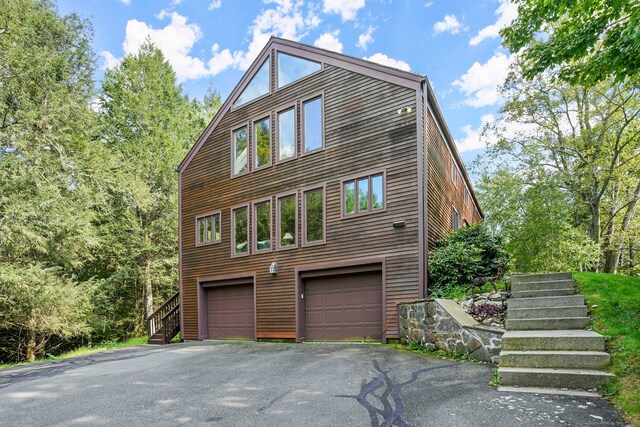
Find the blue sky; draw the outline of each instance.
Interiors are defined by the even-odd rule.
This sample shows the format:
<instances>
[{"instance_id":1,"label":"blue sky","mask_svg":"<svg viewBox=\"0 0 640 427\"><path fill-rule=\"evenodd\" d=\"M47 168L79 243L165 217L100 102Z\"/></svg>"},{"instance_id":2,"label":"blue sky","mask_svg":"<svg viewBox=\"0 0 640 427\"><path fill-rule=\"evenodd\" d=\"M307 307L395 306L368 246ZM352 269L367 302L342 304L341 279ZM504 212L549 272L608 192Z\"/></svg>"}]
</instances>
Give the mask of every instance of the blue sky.
<instances>
[{"instance_id":1,"label":"blue sky","mask_svg":"<svg viewBox=\"0 0 640 427\"><path fill-rule=\"evenodd\" d=\"M99 55L96 79L101 80L105 68L117 65L124 55L135 52L146 37L150 37L161 49L176 71L179 80L190 97L201 98L210 84L220 92L224 101L271 34L427 75L433 86L449 127L465 162L469 163L481 152L487 139L480 141L480 131L483 124L495 120L502 101L496 89L506 76L511 57L500 45L498 30L516 17L516 7L506 0L277 0L59 0L58 7L60 14L74 12L91 20L95 28L94 49Z\"/></svg>"}]
</instances>

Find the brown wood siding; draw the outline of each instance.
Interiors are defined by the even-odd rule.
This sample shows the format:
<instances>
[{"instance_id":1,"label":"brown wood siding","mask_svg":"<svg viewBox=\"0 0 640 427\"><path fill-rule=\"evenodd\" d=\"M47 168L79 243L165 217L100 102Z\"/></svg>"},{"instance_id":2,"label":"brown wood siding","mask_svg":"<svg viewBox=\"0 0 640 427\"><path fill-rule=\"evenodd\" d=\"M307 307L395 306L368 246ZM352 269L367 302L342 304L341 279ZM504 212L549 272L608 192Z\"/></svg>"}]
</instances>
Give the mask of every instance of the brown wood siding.
<instances>
[{"instance_id":1,"label":"brown wood siding","mask_svg":"<svg viewBox=\"0 0 640 427\"><path fill-rule=\"evenodd\" d=\"M468 205L464 204L464 197L465 181L461 173L458 173L457 186L452 180L452 154L445 142L430 107L427 113L427 134L428 188L427 193L428 215L428 249L432 248L436 243L452 230L451 208L455 207L459 214L459 224L461 228L463 218L471 224L477 223L480 219L478 214L474 215L474 201L472 196L473 188L469 187ZM458 165L460 171L464 166Z\"/></svg>"},{"instance_id":2,"label":"brown wood siding","mask_svg":"<svg viewBox=\"0 0 640 427\"><path fill-rule=\"evenodd\" d=\"M367 257L386 256L386 311L385 328L388 338L397 338L397 302L419 298L418 265L416 91L329 65L325 65L324 70L234 111L227 112L182 174L181 226L182 230L182 299L184 318L184 339L198 339L197 278L245 272L256 274L257 338L295 338L295 267ZM240 204L301 189L316 184L326 185L326 244L301 248L302 236L301 196L298 197L298 248L241 257L231 257L231 208ZM230 130L240 124L264 117L266 112L272 112L272 142L275 138L275 111L297 101L298 153L301 152L299 101L321 91L324 95L325 150L276 165L274 144L272 143L272 166L231 179ZM386 211L364 216L341 219L340 179L363 171L386 169ZM201 213L220 209L222 218L221 244L195 247L195 217ZM269 264L277 260L279 270L276 277L268 273ZM394 229L392 223L399 220L407 222L405 229ZM411 105L412 113L398 114L397 109ZM272 219L275 239L275 198Z\"/></svg>"}]
</instances>

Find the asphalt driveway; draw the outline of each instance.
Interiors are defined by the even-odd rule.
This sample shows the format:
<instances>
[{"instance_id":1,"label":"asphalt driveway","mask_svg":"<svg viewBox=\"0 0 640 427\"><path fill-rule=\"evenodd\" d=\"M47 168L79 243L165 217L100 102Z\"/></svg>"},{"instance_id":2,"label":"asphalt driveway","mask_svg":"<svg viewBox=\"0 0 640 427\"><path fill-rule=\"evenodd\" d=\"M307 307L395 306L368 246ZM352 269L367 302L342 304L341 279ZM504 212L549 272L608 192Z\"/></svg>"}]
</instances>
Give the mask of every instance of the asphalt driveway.
<instances>
[{"instance_id":1,"label":"asphalt driveway","mask_svg":"<svg viewBox=\"0 0 640 427\"><path fill-rule=\"evenodd\" d=\"M0 370L0 424L4 426L95 425L135 426L139 425L302 426L545 426L551 425L580 426L604 425L623 426L618 414L604 399L500 392L489 385L492 375L492 366L435 359L381 345L193 342L160 347L146 346L101 353L72 359Z\"/></svg>"}]
</instances>

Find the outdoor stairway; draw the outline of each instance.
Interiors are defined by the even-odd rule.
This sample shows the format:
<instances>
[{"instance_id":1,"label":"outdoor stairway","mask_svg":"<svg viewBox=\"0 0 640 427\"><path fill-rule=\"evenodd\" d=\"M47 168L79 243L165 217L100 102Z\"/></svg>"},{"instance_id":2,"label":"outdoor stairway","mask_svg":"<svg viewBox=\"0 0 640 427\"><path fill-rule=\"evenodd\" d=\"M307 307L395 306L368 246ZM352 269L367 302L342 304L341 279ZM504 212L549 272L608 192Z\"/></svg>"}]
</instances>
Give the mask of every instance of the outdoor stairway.
<instances>
[{"instance_id":1,"label":"outdoor stairway","mask_svg":"<svg viewBox=\"0 0 640 427\"><path fill-rule=\"evenodd\" d=\"M178 292L166 301L147 318L148 340L148 344L169 344L174 337L180 332L180 298Z\"/></svg>"},{"instance_id":2,"label":"outdoor stairway","mask_svg":"<svg viewBox=\"0 0 640 427\"><path fill-rule=\"evenodd\" d=\"M571 272L522 275L512 276L511 297L508 302L506 326L507 331L503 336L498 373L501 385L523 388L587 390L596 388L614 376L602 370L610 361L610 356L605 351L604 337L592 331L583 330L589 321L587 309L583 296L575 294L575 285Z\"/></svg>"}]
</instances>

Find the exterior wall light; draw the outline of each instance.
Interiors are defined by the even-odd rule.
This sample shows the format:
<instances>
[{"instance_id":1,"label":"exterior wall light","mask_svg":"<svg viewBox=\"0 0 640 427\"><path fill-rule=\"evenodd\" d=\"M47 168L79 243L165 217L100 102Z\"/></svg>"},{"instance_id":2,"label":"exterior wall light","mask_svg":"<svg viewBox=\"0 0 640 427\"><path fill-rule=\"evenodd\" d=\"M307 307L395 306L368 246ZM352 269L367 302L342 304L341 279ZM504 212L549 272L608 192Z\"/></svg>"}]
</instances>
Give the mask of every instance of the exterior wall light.
<instances>
[{"instance_id":1,"label":"exterior wall light","mask_svg":"<svg viewBox=\"0 0 640 427\"><path fill-rule=\"evenodd\" d=\"M411 113L412 111L412 107L408 106L406 106L397 110L397 114L407 113Z\"/></svg>"},{"instance_id":2,"label":"exterior wall light","mask_svg":"<svg viewBox=\"0 0 640 427\"><path fill-rule=\"evenodd\" d=\"M278 269L277 262L272 262L269 267L269 273L272 275L277 275L278 271Z\"/></svg>"},{"instance_id":3,"label":"exterior wall light","mask_svg":"<svg viewBox=\"0 0 640 427\"><path fill-rule=\"evenodd\" d=\"M403 220L399 221L397 221L393 222L393 228L396 229L404 228L405 226L405 221Z\"/></svg>"}]
</instances>

